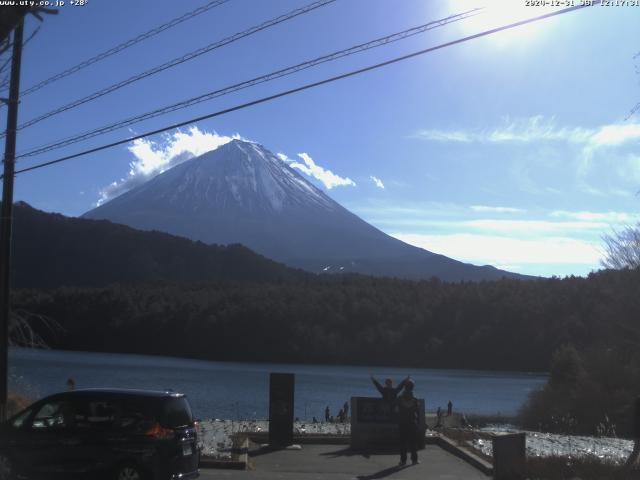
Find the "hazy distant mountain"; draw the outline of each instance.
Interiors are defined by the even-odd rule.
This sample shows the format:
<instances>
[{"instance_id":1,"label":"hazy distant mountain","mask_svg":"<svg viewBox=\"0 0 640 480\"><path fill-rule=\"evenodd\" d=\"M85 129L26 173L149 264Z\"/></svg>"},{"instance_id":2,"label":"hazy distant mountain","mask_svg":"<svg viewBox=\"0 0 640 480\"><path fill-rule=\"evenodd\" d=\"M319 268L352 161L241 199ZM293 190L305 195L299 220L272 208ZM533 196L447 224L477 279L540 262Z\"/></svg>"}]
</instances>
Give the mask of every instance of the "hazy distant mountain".
<instances>
[{"instance_id":1,"label":"hazy distant mountain","mask_svg":"<svg viewBox=\"0 0 640 480\"><path fill-rule=\"evenodd\" d=\"M126 283L157 280L180 281L225 281L276 282L283 280L299 280L312 276L306 272L292 269L258 255L241 245L213 246L160 232L144 232L106 221L72 218L40 211L20 202L15 205L14 212L12 277L14 287L102 286L112 283Z\"/></svg>"},{"instance_id":2,"label":"hazy distant mountain","mask_svg":"<svg viewBox=\"0 0 640 480\"><path fill-rule=\"evenodd\" d=\"M143 230L159 230L211 244L225 244L240 243L269 258L315 272L354 272L410 278L429 278L436 276L445 280L477 280L519 276L490 266L480 267L464 263L409 245L386 234L367 223L341 206L261 145L235 139L226 145L176 166L138 187L84 214L84 218L109 220Z\"/></svg>"}]
</instances>

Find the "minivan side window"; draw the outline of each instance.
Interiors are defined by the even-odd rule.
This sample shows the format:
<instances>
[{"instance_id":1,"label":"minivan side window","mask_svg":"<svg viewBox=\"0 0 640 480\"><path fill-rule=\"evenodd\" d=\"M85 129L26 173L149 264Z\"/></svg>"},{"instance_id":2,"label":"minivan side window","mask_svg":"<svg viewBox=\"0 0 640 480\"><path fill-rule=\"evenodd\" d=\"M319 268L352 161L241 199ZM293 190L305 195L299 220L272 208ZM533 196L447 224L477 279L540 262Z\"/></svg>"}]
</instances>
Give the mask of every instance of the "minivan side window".
<instances>
[{"instance_id":1,"label":"minivan side window","mask_svg":"<svg viewBox=\"0 0 640 480\"><path fill-rule=\"evenodd\" d=\"M72 425L73 414L71 404L65 400L55 400L47 402L38 409L32 421L31 428L37 430L57 429L68 428Z\"/></svg>"},{"instance_id":2,"label":"minivan side window","mask_svg":"<svg viewBox=\"0 0 640 480\"><path fill-rule=\"evenodd\" d=\"M83 399L78 402L74 417L75 421L76 427L80 429L102 429L112 427L118 415L118 405L113 399Z\"/></svg>"},{"instance_id":3,"label":"minivan side window","mask_svg":"<svg viewBox=\"0 0 640 480\"><path fill-rule=\"evenodd\" d=\"M120 417L116 423L116 428L124 430L137 431L152 421L154 416L148 405L142 400L134 398L127 398L122 400L121 408L122 408Z\"/></svg>"}]
</instances>

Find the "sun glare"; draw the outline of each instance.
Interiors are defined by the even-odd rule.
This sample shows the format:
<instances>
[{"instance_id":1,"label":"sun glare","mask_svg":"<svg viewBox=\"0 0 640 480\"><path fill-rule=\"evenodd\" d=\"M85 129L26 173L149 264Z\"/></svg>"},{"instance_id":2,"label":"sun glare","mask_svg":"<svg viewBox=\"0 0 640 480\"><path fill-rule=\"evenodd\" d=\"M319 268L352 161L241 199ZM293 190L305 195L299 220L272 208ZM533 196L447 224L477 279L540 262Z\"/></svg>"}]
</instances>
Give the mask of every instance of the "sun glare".
<instances>
[{"instance_id":1,"label":"sun glare","mask_svg":"<svg viewBox=\"0 0 640 480\"><path fill-rule=\"evenodd\" d=\"M542 6L529 6L527 0L475 0L467 2L453 1L449 3L452 13L471 8L480 8L478 14L458 24L464 35L470 35L542 15L558 9L558 7ZM500 44L505 44L516 40L521 41L529 41L546 26L546 22L534 22L510 29L491 35L491 41Z\"/></svg>"}]
</instances>

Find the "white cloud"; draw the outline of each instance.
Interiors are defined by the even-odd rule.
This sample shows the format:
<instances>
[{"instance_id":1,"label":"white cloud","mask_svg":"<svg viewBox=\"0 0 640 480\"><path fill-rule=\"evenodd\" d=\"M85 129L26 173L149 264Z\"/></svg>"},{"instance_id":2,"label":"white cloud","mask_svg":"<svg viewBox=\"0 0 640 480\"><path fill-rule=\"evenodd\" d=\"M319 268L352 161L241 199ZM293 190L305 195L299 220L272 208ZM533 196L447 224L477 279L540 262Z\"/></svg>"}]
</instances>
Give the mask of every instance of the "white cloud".
<instances>
[{"instance_id":1,"label":"white cloud","mask_svg":"<svg viewBox=\"0 0 640 480\"><path fill-rule=\"evenodd\" d=\"M311 157L306 153L299 153L298 156L302 159L304 163L301 163L294 161L288 164L293 168L297 169L305 174L318 180L328 189L329 189L339 186L356 186L356 183L348 177L340 177L329 170L317 165ZM288 160L285 155L282 155L286 158L279 157L284 160Z\"/></svg>"},{"instance_id":2,"label":"white cloud","mask_svg":"<svg viewBox=\"0 0 640 480\"><path fill-rule=\"evenodd\" d=\"M495 231L508 232L512 234L519 232L527 233L540 232L578 231L591 230L602 230L608 227L608 223L585 221L563 221L553 222L541 220L507 220L481 219L462 222L467 226L489 231Z\"/></svg>"},{"instance_id":3,"label":"white cloud","mask_svg":"<svg viewBox=\"0 0 640 480\"><path fill-rule=\"evenodd\" d=\"M540 116L535 116L527 119L514 120L504 127L496 129L489 133L486 137L486 141L493 143L515 142L528 143L538 141L565 141L579 143L584 142L588 135L588 131L581 128L569 128L565 127L559 128L553 119L547 120Z\"/></svg>"},{"instance_id":4,"label":"white cloud","mask_svg":"<svg viewBox=\"0 0 640 480\"><path fill-rule=\"evenodd\" d=\"M571 172L577 190L595 196L629 196L627 192L615 186L621 184L630 185L640 183L640 164L632 152L640 143L640 123L617 122L591 128L559 125L555 119L541 116L534 116L526 118L512 119L507 118L496 128L451 130L428 129L417 132L413 137L433 142L440 142L508 146L513 147L528 147L518 151L518 155L528 157L532 152L538 168L531 173L530 168L531 162L527 161L525 166L514 165L511 172L521 189L534 194L545 194L544 190L538 187L540 181L548 181L549 177L541 176L540 166L543 161L556 172ZM539 181L534 181L532 175L537 177ZM535 144L535 149L529 148Z\"/></svg>"},{"instance_id":5,"label":"white cloud","mask_svg":"<svg viewBox=\"0 0 640 480\"><path fill-rule=\"evenodd\" d=\"M618 123L592 128L558 126L554 118L546 119L542 116L534 116L529 118L512 120L505 119L504 125L490 130L471 131L457 130L452 131L433 129L420 130L414 137L430 141L468 143L472 142L485 143L527 143L545 141L558 141L582 145L589 149L618 146L633 141L640 140L640 123Z\"/></svg>"},{"instance_id":6,"label":"white cloud","mask_svg":"<svg viewBox=\"0 0 640 480\"><path fill-rule=\"evenodd\" d=\"M422 130L413 136L424 140L446 142L453 142L468 143L482 140L480 135L469 132L461 131L449 131L434 129L430 129L428 130Z\"/></svg>"},{"instance_id":7,"label":"white cloud","mask_svg":"<svg viewBox=\"0 0 640 480\"><path fill-rule=\"evenodd\" d=\"M473 211L480 212L506 213L521 213L525 211L522 209L510 207L492 206L478 205L474 205L470 207Z\"/></svg>"},{"instance_id":8,"label":"white cloud","mask_svg":"<svg viewBox=\"0 0 640 480\"><path fill-rule=\"evenodd\" d=\"M455 234L433 235L394 233L394 237L411 244L455 259L480 265L488 264L493 265L527 265L580 264L594 269L598 267L601 256L601 252L598 244L576 239L563 237L549 237L537 239L518 239L509 237L471 234Z\"/></svg>"},{"instance_id":9,"label":"white cloud","mask_svg":"<svg viewBox=\"0 0 640 480\"><path fill-rule=\"evenodd\" d=\"M535 116L524 119L511 120L507 118L504 125L491 130L471 131L463 131L459 130L449 131L433 129L419 131L414 137L431 141L451 142L512 143L528 143L536 141L566 141L578 143L584 143L593 135L593 131L581 128L558 127L553 119L548 120L541 116Z\"/></svg>"},{"instance_id":10,"label":"white cloud","mask_svg":"<svg viewBox=\"0 0 640 480\"><path fill-rule=\"evenodd\" d=\"M373 176L370 176L370 178L378 188L383 189L385 189L385 187L382 181L382 180L377 177Z\"/></svg>"},{"instance_id":11,"label":"white cloud","mask_svg":"<svg viewBox=\"0 0 640 480\"><path fill-rule=\"evenodd\" d=\"M201 131L195 125L186 132L178 131L165 137L165 142L161 144L145 139L135 140L127 149L136 157L130 164L130 168L127 176L111 183L100 191L97 205L101 205L107 201L149 180L159 174L189 159L216 149L234 139L241 139L240 135L228 136L219 135L215 132L211 133Z\"/></svg>"},{"instance_id":12,"label":"white cloud","mask_svg":"<svg viewBox=\"0 0 640 480\"><path fill-rule=\"evenodd\" d=\"M568 218L585 221L599 221L623 223L628 223L637 220L639 216L623 212L616 212L612 211L608 212L573 211L556 210L549 213L549 216L556 218Z\"/></svg>"},{"instance_id":13,"label":"white cloud","mask_svg":"<svg viewBox=\"0 0 640 480\"><path fill-rule=\"evenodd\" d=\"M602 126L593 133L590 138L590 143L594 146L600 147L605 146L618 146L627 142L636 140L640 140L640 124L618 124Z\"/></svg>"}]
</instances>

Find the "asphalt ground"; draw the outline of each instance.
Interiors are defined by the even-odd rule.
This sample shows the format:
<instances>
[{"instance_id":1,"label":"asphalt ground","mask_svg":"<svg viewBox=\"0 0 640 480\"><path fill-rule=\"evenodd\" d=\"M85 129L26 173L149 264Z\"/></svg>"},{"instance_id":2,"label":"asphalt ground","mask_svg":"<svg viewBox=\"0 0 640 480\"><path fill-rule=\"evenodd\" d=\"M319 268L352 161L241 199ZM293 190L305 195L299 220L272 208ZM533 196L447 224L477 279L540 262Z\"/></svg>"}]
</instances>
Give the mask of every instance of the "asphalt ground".
<instances>
[{"instance_id":1,"label":"asphalt ground","mask_svg":"<svg viewBox=\"0 0 640 480\"><path fill-rule=\"evenodd\" d=\"M255 469L245 471L213 469L201 469L201 478L206 479L286 480L373 480L377 479L410 480L486 480L490 478L469 464L435 445L428 445L418 452L420 464L398 467L399 455L390 453L368 454L357 453L342 445L311 445L305 444L299 449L271 450L266 448L254 450L250 453L250 460Z\"/></svg>"}]
</instances>

